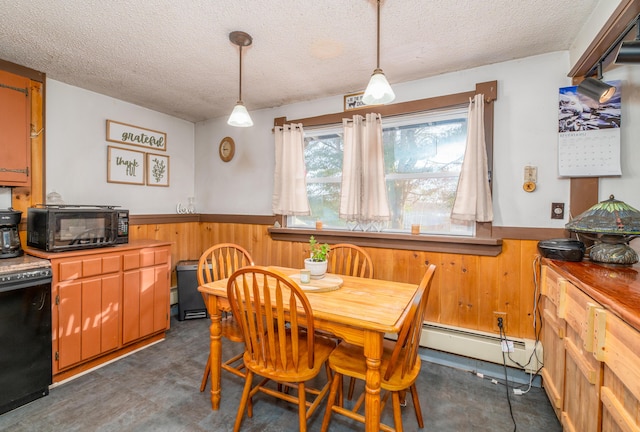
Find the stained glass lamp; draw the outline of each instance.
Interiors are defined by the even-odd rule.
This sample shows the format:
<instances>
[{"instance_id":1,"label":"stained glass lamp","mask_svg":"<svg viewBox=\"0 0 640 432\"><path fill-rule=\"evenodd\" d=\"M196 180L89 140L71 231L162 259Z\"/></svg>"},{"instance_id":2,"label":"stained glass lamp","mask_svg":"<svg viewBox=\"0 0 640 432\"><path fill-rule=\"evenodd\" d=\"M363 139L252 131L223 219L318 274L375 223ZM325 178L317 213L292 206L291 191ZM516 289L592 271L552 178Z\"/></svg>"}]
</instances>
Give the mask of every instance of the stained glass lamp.
<instances>
[{"instance_id":1,"label":"stained glass lamp","mask_svg":"<svg viewBox=\"0 0 640 432\"><path fill-rule=\"evenodd\" d=\"M638 254L627 244L634 238L640 236L640 212L622 201L616 200L612 194L609 199L596 204L565 225L566 229L590 239L594 241L594 245L590 248L589 257L591 261L612 264L632 265L639 261Z\"/></svg>"}]
</instances>

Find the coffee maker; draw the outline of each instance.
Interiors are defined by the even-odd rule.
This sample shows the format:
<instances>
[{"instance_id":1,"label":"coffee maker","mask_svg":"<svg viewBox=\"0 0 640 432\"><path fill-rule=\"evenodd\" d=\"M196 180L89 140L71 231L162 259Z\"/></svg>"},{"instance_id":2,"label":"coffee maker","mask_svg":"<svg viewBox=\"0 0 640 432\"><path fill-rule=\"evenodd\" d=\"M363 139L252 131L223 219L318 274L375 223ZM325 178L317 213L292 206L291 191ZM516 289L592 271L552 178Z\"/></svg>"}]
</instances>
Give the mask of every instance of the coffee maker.
<instances>
[{"instance_id":1,"label":"coffee maker","mask_svg":"<svg viewBox=\"0 0 640 432\"><path fill-rule=\"evenodd\" d=\"M24 253L22 249L18 231L18 227L21 219L22 212L10 208L6 210L0 210L0 259L5 258L19 257Z\"/></svg>"}]
</instances>

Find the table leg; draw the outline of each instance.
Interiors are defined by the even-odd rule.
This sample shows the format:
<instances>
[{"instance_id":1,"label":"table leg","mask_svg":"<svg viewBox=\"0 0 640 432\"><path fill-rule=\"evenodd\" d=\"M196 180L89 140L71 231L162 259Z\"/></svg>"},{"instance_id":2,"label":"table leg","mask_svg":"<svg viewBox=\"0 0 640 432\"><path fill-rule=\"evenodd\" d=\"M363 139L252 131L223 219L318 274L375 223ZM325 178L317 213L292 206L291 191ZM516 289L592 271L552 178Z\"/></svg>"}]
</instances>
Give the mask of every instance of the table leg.
<instances>
[{"instance_id":1,"label":"table leg","mask_svg":"<svg viewBox=\"0 0 640 432\"><path fill-rule=\"evenodd\" d=\"M380 386L381 378L381 373L380 369L382 352L383 334L378 332L370 331L365 331L364 354L366 358L367 367L365 389L365 430L368 432L378 432L380 424L380 396L381 390Z\"/></svg>"},{"instance_id":2,"label":"table leg","mask_svg":"<svg viewBox=\"0 0 640 432\"><path fill-rule=\"evenodd\" d=\"M212 295L208 295L208 300L207 309L209 312L211 321L210 332L210 361L211 369L210 373L211 377L211 401L213 410L218 410L220 405L221 393L221 315L217 305L217 297Z\"/></svg>"}]
</instances>

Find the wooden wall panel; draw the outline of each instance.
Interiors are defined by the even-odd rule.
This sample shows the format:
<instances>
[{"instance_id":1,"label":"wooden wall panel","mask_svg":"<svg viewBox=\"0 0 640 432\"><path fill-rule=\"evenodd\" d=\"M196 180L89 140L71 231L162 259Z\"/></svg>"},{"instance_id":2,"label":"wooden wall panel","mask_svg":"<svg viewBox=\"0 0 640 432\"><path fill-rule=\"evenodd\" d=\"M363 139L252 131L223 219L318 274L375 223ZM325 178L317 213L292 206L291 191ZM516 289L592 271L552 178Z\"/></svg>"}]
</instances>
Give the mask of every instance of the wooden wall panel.
<instances>
[{"instance_id":1,"label":"wooden wall panel","mask_svg":"<svg viewBox=\"0 0 640 432\"><path fill-rule=\"evenodd\" d=\"M487 332L494 332L494 311L507 313L507 333L508 337L534 338L533 323L534 290L533 275L533 264L536 254L537 241L504 239L503 252L496 257L477 256L430 252L373 248L364 248L372 256L375 278L418 284L429 263L435 263L438 268L432 286L427 314L427 321ZM134 225L130 226L130 238L135 239L152 239L173 241L172 254L172 283L175 287L175 264L182 260L196 260L208 246L218 243L233 242L245 247L251 254L257 265L275 265L298 268L302 268L304 259L309 253L308 243L281 241L274 241L270 238L267 225L208 222L190 222L160 224Z\"/></svg>"}]
</instances>

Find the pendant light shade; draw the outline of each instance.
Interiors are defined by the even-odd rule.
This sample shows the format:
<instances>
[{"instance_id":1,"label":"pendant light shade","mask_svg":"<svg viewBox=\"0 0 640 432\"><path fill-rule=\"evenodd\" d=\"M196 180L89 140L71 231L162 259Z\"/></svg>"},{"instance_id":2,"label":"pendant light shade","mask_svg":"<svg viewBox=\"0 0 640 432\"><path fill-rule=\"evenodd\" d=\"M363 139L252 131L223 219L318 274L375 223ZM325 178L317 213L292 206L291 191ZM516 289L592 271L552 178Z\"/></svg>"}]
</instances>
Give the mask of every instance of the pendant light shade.
<instances>
[{"instance_id":1,"label":"pendant light shade","mask_svg":"<svg viewBox=\"0 0 640 432\"><path fill-rule=\"evenodd\" d=\"M363 96L362 100L364 104L368 105L383 104L391 102L395 99L395 95L380 66L380 0L377 0L377 65L373 73Z\"/></svg>"},{"instance_id":2,"label":"pendant light shade","mask_svg":"<svg viewBox=\"0 0 640 432\"><path fill-rule=\"evenodd\" d=\"M370 80L362 99L363 103L367 105L382 104L389 103L395 99L395 95L382 70L380 69L375 69Z\"/></svg>"},{"instance_id":3,"label":"pendant light shade","mask_svg":"<svg viewBox=\"0 0 640 432\"><path fill-rule=\"evenodd\" d=\"M226 124L236 127L250 127L254 125L249 114L242 100L242 48L251 45L252 39L250 35L244 32L238 31L234 31L229 34L230 41L239 47L239 95L235 106Z\"/></svg>"},{"instance_id":4,"label":"pendant light shade","mask_svg":"<svg viewBox=\"0 0 640 432\"><path fill-rule=\"evenodd\" d=\"M232 126L239 127L249 127L253 126L252 120L247 110L242 101L238 101L234 107L232 112L229 118L227 123Z\"/></svg>"}]
</instances>

